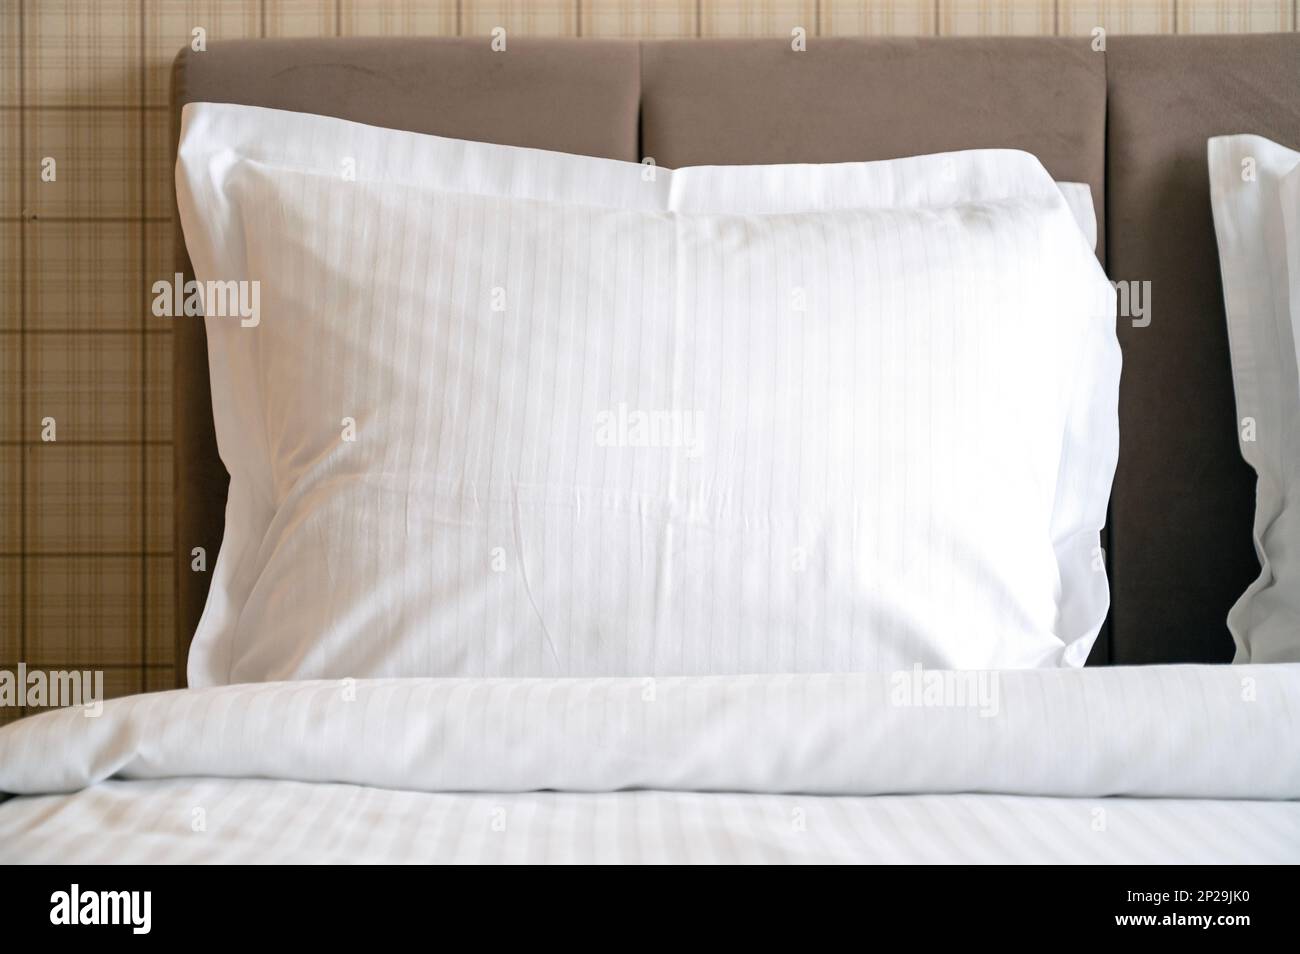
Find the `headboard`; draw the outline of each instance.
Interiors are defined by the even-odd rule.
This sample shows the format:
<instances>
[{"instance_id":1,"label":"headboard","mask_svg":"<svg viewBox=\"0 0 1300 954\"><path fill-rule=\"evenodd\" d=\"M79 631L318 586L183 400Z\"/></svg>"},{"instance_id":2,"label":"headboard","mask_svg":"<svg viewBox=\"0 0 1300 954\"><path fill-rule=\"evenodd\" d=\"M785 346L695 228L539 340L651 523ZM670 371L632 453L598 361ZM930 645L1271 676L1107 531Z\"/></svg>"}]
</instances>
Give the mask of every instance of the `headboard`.
<instances>
[{"instance_id":1,"label":"headboard","mask_svg":"<svg viewBox=\"0 0 1300 954\"><path fill-rule=\"evenodd\" d=\"M1208 193L1205 140L1212 135L1251 131L1300 149L1300 33L1225 37L1110 37L1099 52L1088 38L815 39L800 53L783 40L683 41L510 40L508 52L492 52L488 38L261 40L214 43L204 52L183 51L175 61L172 90L174 151L181 106L192 101L219 101L311 112L419 132L632 160L652 157L660 166L866 160L976 147L1016 147L1036 153L1056 179L1087 182L1093 189L1101 235L1098 252L1113 280L1151 282L1151 321L1144 327L1119 319L1124 365L1120 399L1121 448L1106 537L1113 609L1090 663L1229 661L1234 648L1225 623L1226 611L1259 570L1251 543L1254 479L1238 453L1227 341ZM203 325L180 320L174 329L178 684L183 684L188 645L205 602L210 573L190 571L190 552L201 545L214 558L222 537L227 476L215 448ZM178 242L176 271L190 272L182 241Z\"/></svg>"}]
</instances>

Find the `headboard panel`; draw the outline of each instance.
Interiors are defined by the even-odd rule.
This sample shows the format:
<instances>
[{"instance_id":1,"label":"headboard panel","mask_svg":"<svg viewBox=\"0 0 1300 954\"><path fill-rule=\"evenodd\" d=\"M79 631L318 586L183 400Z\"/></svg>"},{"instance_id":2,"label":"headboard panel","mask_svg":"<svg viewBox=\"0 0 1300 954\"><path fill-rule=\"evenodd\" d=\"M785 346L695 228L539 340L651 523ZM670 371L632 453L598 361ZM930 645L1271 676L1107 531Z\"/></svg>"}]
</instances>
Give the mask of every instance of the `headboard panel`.
<instances>
[{"instance_id":1,"label":"headboard panel","mask_svg":"<svg viewBox=\"0 0 1300 954\"><path fill-rule=\"evenodd\" d=\"M815 53L793 54L787 41L732 40L646 43L642 53L642 151L663 166L871 160L972 148L1012 147L1034 152L1058 181L1087 182L1092 188L1099 216L1103 213L1106 86L1104 56L1092 52L1086 40L1058 38L876 39L815 40Z\"/></svg>"},{"instance_id":2,"label":"headboard panel","mask_svg":"<svg viewBox=\"0 0 1300 954\"><path fill-rule=\"evenodd\" d=\"M1254 506L1254 474L1240 456L1216 241L1209 198L1206 139L1215 135L1251 132L1300 148L1300 35L1212 37L1113 37L1108 43L1107 232L1111 280L1151 282L1151 320L1145 328L1121 318L1118 326L1124 361L1120 405L1120 456L1110 510L1112 661L1125 663L1229 661L1235 649L1226 630L1226 612L1260 571L1251 540Z\"/></svg>"},{"instance_id":3,"label":"headboard panel","mask_svg":"<svg viewBox=\"0 0 1300 954\"><path fill-rule=\"evenodd\" d=\"M1250 475L1236 452L1231 384L1205 171L1205 137L1249 130L1300 146L1300 35L1217 38L1110 38L1108 53L1094 52L1086 39L1034 38L926 39L813 39L808 52L794 53L785 41L677 41L511 40L508 53L492 53L486 39L233 41L178 55L173 76L174 138L183 104L207 100L299 110L442 135L676 165L869 159L979 146L1021 147L1038 155L1055 177L1092 185L1112 277L1153 281L1154 321L1145 329L1120 326L1126 364L1121 399L1121 458L1111 515L1112 626L1098 642L1092 662L1223 660L1233 654L1224 619L1233 600L1257 571L1250 540L1253 495ZM226 477L215 448L202 326L179 321L175 337L177 618L178 681L183 683L188 644L206 599L208 575L189 570L192 547L218 552L224 517ZM183 246L177 249L178 270L189 272Z\"/></svg>"}]
</instances>

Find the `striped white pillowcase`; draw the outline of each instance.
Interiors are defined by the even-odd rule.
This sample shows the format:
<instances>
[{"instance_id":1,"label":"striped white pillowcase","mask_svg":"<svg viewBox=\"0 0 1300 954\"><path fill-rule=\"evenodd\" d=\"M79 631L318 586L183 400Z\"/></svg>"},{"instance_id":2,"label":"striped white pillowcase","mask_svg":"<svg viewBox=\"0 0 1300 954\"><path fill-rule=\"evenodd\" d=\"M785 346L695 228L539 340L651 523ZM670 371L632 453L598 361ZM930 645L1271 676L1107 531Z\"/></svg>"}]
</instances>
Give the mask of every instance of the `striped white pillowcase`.
<instances>
[{"instance_id":1,"label":"striped white pillowcase","mask_svg":"<svg viewBox=\"0 0 1300 954\"><path fill-rule=\"evenodd\" d=\"M341 676L686 674L1082 664L1108 608L1098 541L1115 461L1118 360L1111 290L1049 175L1025 153L982 151L863 164L651 170L632 164L447 140L247 107L187 106L177 172L182 220L198 278L260 281L260 323L208 319L217 438L232 478L226 537L190 662L191 684Z\"/></svg>"}]
</instances>

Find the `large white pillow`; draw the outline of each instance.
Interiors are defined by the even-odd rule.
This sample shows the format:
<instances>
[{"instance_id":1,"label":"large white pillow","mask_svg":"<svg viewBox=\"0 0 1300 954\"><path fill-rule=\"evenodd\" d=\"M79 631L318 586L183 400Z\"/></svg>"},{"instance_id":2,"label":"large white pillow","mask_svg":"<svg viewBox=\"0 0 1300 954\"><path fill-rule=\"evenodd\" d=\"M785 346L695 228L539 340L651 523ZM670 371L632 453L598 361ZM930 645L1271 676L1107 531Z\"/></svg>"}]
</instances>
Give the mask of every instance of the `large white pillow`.
<instances>
[{"instance_id":1,"label":"large white pillow","mask_svg":"<svg viewBox=\"0 0 1300 954\"><path fill-rule=\"evenodd\" d=\"M218 446L232 477L225 538L189 663L190 684L339 676L689 674L938 667L980 668L1083 664L1108 607L1099 539L1116 458L1118 360L1112 291L1056 186L1032 155L986 150L873 163L665 170L605 160L462 142L244 106L188 105L176 172L182 222L197 278L260 281L258 321L207 319Z\"/></svg>"},{"instance_id":2,"label":"large white pillow","mask_svg":"<svg viewBox=\"0 0 1300 954\"><path fill-rule=\"evenodd\" d=\"M1218 242L1236 399L1241 453L1258 475L1254 538L1262 572L1229 612L1228 623L1237 646L1236 662L1300 662L1300 405L1300 384L1297 377L1297 344L1300 332L1300 153L1254 134L1210 138L1208 148L1212 205Z\"/></svg>"}]
</instances>

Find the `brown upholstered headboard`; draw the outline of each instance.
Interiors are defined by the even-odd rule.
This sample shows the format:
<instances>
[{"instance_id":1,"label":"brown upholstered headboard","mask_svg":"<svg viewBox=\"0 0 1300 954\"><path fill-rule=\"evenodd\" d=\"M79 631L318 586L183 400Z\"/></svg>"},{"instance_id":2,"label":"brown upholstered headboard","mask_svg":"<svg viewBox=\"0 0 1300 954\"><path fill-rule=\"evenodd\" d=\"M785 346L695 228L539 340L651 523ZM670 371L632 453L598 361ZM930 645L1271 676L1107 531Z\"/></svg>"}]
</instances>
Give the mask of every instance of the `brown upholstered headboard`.
<instances>
[{"instance_id":1,"label":"brown upholstered headboard","mask_svg":"<svg viewBox=\"0 0 1300 954\"><path fill-rule=\"evenodd\" d=\"M303 111L440 135L634 160L650 156L661 166L863 160L975 147L1017 147L1035 153L1057 179L1090 183L1103 235L1098 248L1113 280L1151 281L1151 322L1144 328L1120 319L1124 366L1120 405L1121 449L1107 535L1113 609L1093 662L1226 661L1234 651L1225 623L1226 611L1258 570L1251 544L1254 480L1237 452L1232 388L1206 173L1205 140L1212 135L1251 131L1300 149L1300 34L1223 37L1110 37L1106 52L1094 52L1087 38L820 39L798 54L784 41L676 41L512 40L507 53L493 53L486 38L273 40L214 43L205 53L181 52L173 76L174 128L185 102L221 101ZM227 480L214 441L203 328L198 322L180 322L175 339L176 512L179 679L207 591L209 574L191 572L189 554L198 545L215 555L221 541ZM189 272L182 246L177 269Z\"/></svg>"}]
</instances>

